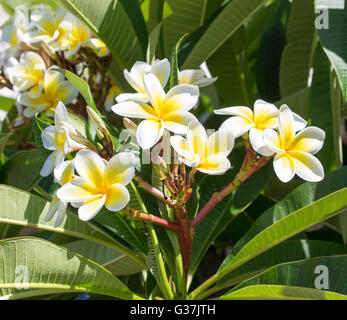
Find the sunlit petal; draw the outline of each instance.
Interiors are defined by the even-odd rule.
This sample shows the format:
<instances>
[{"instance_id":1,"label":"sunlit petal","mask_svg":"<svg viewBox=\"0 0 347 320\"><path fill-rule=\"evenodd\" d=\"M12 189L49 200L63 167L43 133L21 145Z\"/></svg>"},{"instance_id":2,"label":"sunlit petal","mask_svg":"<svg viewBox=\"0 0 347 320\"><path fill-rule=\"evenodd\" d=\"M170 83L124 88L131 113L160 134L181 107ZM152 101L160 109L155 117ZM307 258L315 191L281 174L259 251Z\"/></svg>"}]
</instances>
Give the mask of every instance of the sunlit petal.
<instances>
[{"instance_id":1,"label":"sunlit petal","mask_svg":"<svg viewBox=\"0 0 347 320\"><path fill-rule=\"evenodd\" d=\"M286 151L282 149L281 140L279 134L274 130L269 128L264 130L264 140L265 146L269 148L271 150L276 153L283 153Z\"/></svg>"},{"instance_id":2,"label":"sunlit petal","mask_svg":"<svg viewBox=\"0 0 347 320\"><path fill-rule=\"evenodd\" d=\"M324 142L325 136L325 132L319 128L317 127L307 127L296 135L295 139L292 142L288 148L288 151L300 151L307 152L309 153L314 154L321 150L322 147Z\"/></svg>"},{"instance_id":3,"label":"sunlit petal","mask_svg":"<svg viewBox=\"0 0 347 320\"><path fill-rule=\"evenodd\" d=\"M287 182L291 180L294 176L295 172L295 164L292 158L286 154L277 154L274 158L273 164L275 173L282 182Z\"/></svg>"},{"instance_id":4,"label":"sunlit petal","mask_svg":"<svg viewBox=\"0 0 347 320\"><path fill-rule=\"evenodd\" d=\"M43 145L46 149L51 150L56 150L57 148L58 131L56 127L54 126L48 126L42 131L41 136Z\"/></svg>"},{"instance_id":5,"label":"sunlit petal","mask_svg":"<svg viewBox=\"0 0 347 320\"><path fill-rule=\"evenodd\" d=\"M252 128L249 133L249 138L253 149L260 154L264 156L271 156L274 152L266 146L264 139L264 130L256 129L257 128Z\"/></svg>"},{"instance_id":6,"label":"sunlit petal","mask_svg":"<svg viewBox=\"0 0 347 320\"><path fill-rule=\"evenodd\" d=\"M188 124L187 140L190 150L192 150L195 154L199 154L201 158L204 158L206 149L207 135L206 131L202 124L198 121L193 121Z\"/></svg>"},{"instance_id":7,"label":"sunlit petal","mask_svg":"<svg viewBox=\"0 0 347 320\"><path fill-rule=\"evenodd\" d=\"M101 197L101 193L94 193L94 191L87 182L82 179L78 179L70 182L64 185L60 188L58 189L57 194L58 198L64 201L73 202L83 202L91 200L94 200Z\"/></svg>"},{"instance_id":8,"label":"sunlit petal","mask_svg":"<svg viewBox=\"0 0 347 320\"><path fill-rule=\"evenodd\" d=\"M253 112L250 108L241 106L237 106L235 107L230 107L214 110L214 113L221 115L225 115L238 116L245 118L249 123L253 122Z\"/></svg>"},{"instance_id":9,"label":"sunlit petal","mask_svg":"<svg viewBox=\"0 0 347 320\"><path fill-rule=\"evenodd\" d=\"M165 93L162 87L160 82L156 76L150 73L144 75L144 86L146 90L149 99L153 107L156 111L157 114L159 114L160 107L163 102L165 98Z\"/></svg>"},{"instance_id":10,"label":"sunlit petal","mask_svg":"<svg viewBox=\"0 0 347 320\"><path fill-rule=\"evenodd\" d=\"M253 127L254 127L254 123L248 120L243 117L237 116L233 116L223 122L220 128L220 130L224 130L231 131L235 138L237 138L241 136L247 132Z\"/></svg>"},{"instance_id":11,"label":"sunlit petal","mask_svg":"<svg viewBox=\"0 0 347 320\"><path fill-rule=\"evenodd\" d=\"M127 101L132 101L145 103L148 102L148 96L142 93L124 93L118 95L115 100L119 103ZM114 105L114 101L107 103L111 106Z\"/></svg>"},{"instance_id":12,"label":"sunlit petal","mask_svg":"<svg viewBox=\"0 0 347 320\"><path fill-rule=\"evenodd\" d=\"M152 63L150 72L154 74L159 80L163 88L164 87L165 87L168 81L170 74L170 63L167 58L160 60L158 59L156 60Z\"/></svg>"},{"instance_id":13,"label":"sunlit petal","mask_svg":"<svg viewBox=\"0 0 347 320\"><path fill-rule=\"evenodd\" d=\"M170 143L174 150L181 156L186 159L190 161L193 161L195 157L194 151L191 150L186 139L185 140L182 136L176 135L170 137Z\"/></svg>"},{"instance_id":14,"label":"sunlit petal","mask_svg":"<svg viewBox=\"0 0 347 320\"><path fill-rule=\"evenodd\" d=\"M109 187L108 193L105 204L106 208L111 211L119 211L123 209L128 203L130 199L130 196L128 191L126 187L125 187L121 184L115 183Z\"/></svg>"},{"instance_id":15,"label":"sunlit petal","mask_svg":"<svg viewBox=\"0 0 347 320\"><path fill-rule=\"evenodd\" d=\"M293 114L287 105L282 105L279 111L279 130L281 138L282 143L282 147L284 148L294 139L295 133L293 124L294 124Z\"/></svg>"},{"instance_id":16,"label":"sunlit petal","mask_svg":"<svg viewBox=\"0 0 347 320\"><path fill-rule=\"evenodd\" d=\"M113 105L111 108L112 111L121 116L126 117L144 119L156 118L153 108L148 105L144 104L142 104L132 101L126 101Z\"/></svg>"},{"instance_id":17,"label":"sunlit petal","mask_svg":"<svg viewBox=\"0 0 347 320\"><path fill-rule=\"evenodd\" d=\"M228 156L232 150L234 145L234 137L231 131L225 130L220 130L213 133L208 137L206 146L207 148L207 156L217 154L215 155L219 155Z\"/></svg>"},{"instance_id":18,"label":"sunlit petal","mask_svg":"<svg viewBox=\"0 0 347 320\"><path fill-rule=\"evenodd\" d=\"M174 133L179 134L186 134L187 132L187 128L188 124L192 121L197 121L197 120L193 114L189 112L185 111L177 111L169 113L162 117L162 119L164 122L165 128Z\"/></svg>"},{"instance_id":19,"label":"sunlit petal","mask_svg":"<svg viewBox=\"0 0 347 320\"><path fill-rule=\"evenodd\" d=\"M211 175L219 175L223 174L228 170L229 170L231 166L229 161L226 156L220 155L211 155L204 159L204 162L199 164L198 170L204 173Z\"/></svg>"},{"instance_id":20,"label":"sunlit petal","mask_svg":"<svg viewBox=\"0 0 347 320\"><path fill-rule=\"evenodd\" d=\"M100 210L101 210L105 203L106 197L106 195L102 195L104 196L98 198L94 200L91 200L82 205L78 210L78 213L80 220L84 221L88 221L95 217Z\"/></svg>"},{"instance_id":21,"label":"sunlit petal","mask_svg":"<svg viewBox=\"0 0 347 320\"><path fill-rule=\"evenodd\" d=\"M305 128L307 124L307 121L305 120L297 114L293 112L293 116L294 124L293 124L295 132L299 131Z\"/></svg>"},{"instance_id":22,"label":"sunlit petal","mask_svg":"<svg viewBox=\"0 0 347 320\"><path fill-rule=\"evenodd\" d=\"M105 170L105 164L101 157L96 153L92 151L88 150L82 150L77 153L75 159L75 163L74 163L76 170L80 176L89 181L92 185L96 186L100 184L103 179L104 174Z\"/></svg>"},{"instance_id":23,"label":"sunlit petal","mask_svg":"<svg viewBox=\"0 0 347 320\"><path fill-rule=\"evenodd\" d=\"M157 143L161 137L163 133L164 128L164 124L163 121L147 120L143 120L138 126L136 134L137 140L137 141L141 148L145 149L149 149Z\"/></svg>"},{"instance_id":24,"label":"sunlit petal","mask_svg":"<svg viewBox=\"0 0 347 320\"><path fill-rule=\"evenodd\" d=\"M61 126L61 122L67 122L68 124L68 113L64 103L60 102L58 102L57 106L56 106L54 115L55 125L57 128L59 130Z\"/></svg>"},{"instance_id":25,"label":"sunlit petal","mask_svg":"<svg viewBox=\"0 0 347 320\"><path fill-rule=\"evenodd\" d=\"M55 164L56 152L52 152L48 157L44 163L44 164L40 172L40 175L44 177L45 177L51 174L53 171L55 167Z\"/></svg>"},{"instance_id":26,"label":"sunlit petal","mask_svg":"<svg viewBox=\"0 0 347 320\"><path fill-rule=\"evenodd\" d=\"M105 173L105 180L109 186L116 183L126 185L133 179L135 171L134 166L136 159L134 154L130 152L123 152L117 154L111 158L108 162L106 166Z\"/></svg>"},{"instance_id":27,"label":"sunlit petal","mask_svg":"<svg viewBox=\"0 0 347 320\"><path fill-rule=\"evenodd\" d=\"M288 154L294 159L295 165L295 171L298 176L306 181L315 182L321 181L324 177L324 169L322 165L318 159L309 153L305 152L296 151L292 151Z\"/></svg>"}]
</instances>

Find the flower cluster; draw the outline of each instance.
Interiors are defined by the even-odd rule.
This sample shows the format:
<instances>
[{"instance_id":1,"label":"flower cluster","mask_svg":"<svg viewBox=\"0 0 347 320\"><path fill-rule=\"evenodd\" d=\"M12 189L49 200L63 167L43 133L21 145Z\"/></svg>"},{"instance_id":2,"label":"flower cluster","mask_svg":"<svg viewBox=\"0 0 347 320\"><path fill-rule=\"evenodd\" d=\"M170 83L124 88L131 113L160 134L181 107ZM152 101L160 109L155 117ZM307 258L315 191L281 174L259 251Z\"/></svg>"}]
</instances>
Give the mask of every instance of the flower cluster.
<instances>
[{"instance_id":1,"label":"flower cluster","mask_svg":"<svg viewBox=\"0 0 347 320\"><path fill-rule=\"evenodd\" d=\"M83 48L93 51L97 57L104 57L109 55L109 51L104 43L93 35L89 28L77 18L60 7L53 15L50 7L42 5L29 10L25 5L17 7L10 23L1 30L0 44L2 49L0 56L0 64L3 68L3 73L12 86L12 90L17 93L17 103L19 107L19 113L16 123L23 123L23 118L32 118L35 114L44 112L49 117L53 117L55 108L59 101L69 105L78 95L78 91L70 82L66 81L63 75L56 70L58 63L61 68L61 61L67 59L76 70L85 68L78 55L79 50Z\"/></svg>"}]
</instances>

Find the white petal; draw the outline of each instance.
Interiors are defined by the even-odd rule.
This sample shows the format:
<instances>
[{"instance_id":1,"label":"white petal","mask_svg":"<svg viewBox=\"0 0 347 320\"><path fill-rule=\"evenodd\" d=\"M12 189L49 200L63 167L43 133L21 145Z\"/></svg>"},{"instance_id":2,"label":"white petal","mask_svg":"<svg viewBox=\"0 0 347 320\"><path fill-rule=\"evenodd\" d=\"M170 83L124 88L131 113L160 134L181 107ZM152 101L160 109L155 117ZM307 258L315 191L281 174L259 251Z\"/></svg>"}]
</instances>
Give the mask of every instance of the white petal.
<instances>
[{"instance_id":1,"label":"white petal","mask_svg":"<svg viewBox=\"0 0 347 320\"><path fill-rule=\"evenodd\" d=\"M162 117L162 119L164 122L165 128L174 133L179 134L186 134L187 132L187 128L188 124L192 121L197 121L196 117L191 113L186 111L177 111L169 113Z\"/></svg>"},{"instance_id":2,"label":"white petal","mask_svg":"<svg viewBox=\"0 0 347 320\"><path fill-rule=\"evenodd\" d=\"M325 132L321 129L317 127L307 127L296 135L295 139L294 139L289 147L289 150L296 151L300 151L307 152L312 154L316 154L319 150L320 151L323 146L325 137Z\"/></svg>"},{"instance_id":3,"label":"white petal","mask_svg":"<svg viewBox=\"0 0 347 320\"><path fill-rule=\"evenodd\" d=\"M45 162L40 172L40 175L44 177L45 177L51 174L53 171L55 167L55 164L56 152L52 152L48 157Z\"/></svg>"},{"instance_id":4,"label":"white petal","mask_svg":"<svg viewBox=\"0 0 347 320\"><path fill-rule=\"evenodd\" d=\"M189 149L193 151L195 155L196 154L199 154L201 158L205 158L205 151L207 139L207 134L205 129L202 124L198 121L193 121L188 124L187 140L189 147Z\"/></svg>"},{"instance_id":5,"label":"white petal","mask_svg":"<svg viewBox=\"0 0 347 320\"><path fill-rule=\"evenodd\" d=\"M59 101L55 109L54 120L55 118L55 125L59 131L62 120L63 121L68 123L68 113L64 103L63 103Z\"/></svg>"},{"instance_id":6,"label":"white petal","mask_svg":"<svg viewBox=\"0 0 347 320\"><path fill-rule=\"evenodd\" d=\"M283 105L280 107L279 114L279 130L281 138L282 144L286 147L293 140L295 135L293 114L287 105Z\"/></svg>"},{"instance_id":7,"label":"white petal","mask_svg":"<svg viewBox=\"0 0 347 320\"><path fill-rule=\"evenodd\" d=\"M182 136L176 135L170 137L170 143L174 150L182 157L189 160L189 161L193 161L195 157L195 154L193 150L190 150L190 148L187 141Z\"/></svg>"},{"instance_id":8,"label":"white petal","mask_svg":"<svg viewBox=\"0 0 347 320\"><path fill-rule=\"evenodd\" d=\"M220 130L213 133L208 137L207 142L207 156L216 154L225 156L226 157L229 155L233 148L234 144L234 139L235 141L233 134L228 130Z\"/></svg>"},{"instance_id":9,"label":"white petal","mask_svg":"<svg viewBox=\"0 0 347 320\"><path fill-rule=\"evenodd\" d=\"M307 124L307 121L305 120L297 114L293 112L294 128L295 132L299 131L305 128Z\"/></svg>"},{"instance_id":10,"label":"white petal","mask_svg":"<svg viewBox=\"0 0 347 320\"><path fill-rule=\"evenodd\" d=\"M146 103L148 102L148 96L142 93L122 93L124 94L120 94L116 97L116 101L119 103L127 101L132 101ZM114 103L113 101L111 105L115 104Z\"/></svg>"},{"instance_id":11,"label":"white petal","mask_svg":"<svg viewBox=\"0 0 347 320\"><path fill-rule=\"evenodd\" d=\"M251 123L243 117L238 116L234 116L224 121L220 127L220 130L224 130L231 131L235 138L237 138L241 136L247 132L253 127L254 127L254 123Z\"/></svg>"},{"instance_id":12,"label":"white petal","mask_svg":"<svg viewBox=\"0 0 347 320\"><path fill-rule=\"evenodd\" d=\"M42 131L41 136L43 144L44 147L49 150L56 150L58 146L57 145L58 130L57 129L55 126L48 126Z\"/></svg>"},{"instance_id":13,"label":"white petal","mask_svg":"<svg viewBox=\"0 0 347 320\"><path fill-rule=\"evenodd\" d=\"M100 193L96 193L92 186L90 185L89 181L87 181L82 178L78 178L64 185L57 190L57 194L58 198L64 201L82 203L87 201L94 200L101 197L103 195Z\"/></svg>"},{"instance_id":14,"label":"white petal","mask_svg":"<svg viewBox=\"0 0 347 320\"><path fill-rule=\"evenodd\" d=\"M180 110L190 111L197 103L199 98L199 89L196 85L182 84L176 86L169 90L166 96L163 106L161 106L160 111L165 114L173 111Z\"/></svg>"},{"instance_id":15,"label":"white petal","mask_svg":"<svg viewBox=\"0 0 347 320\"><path fill-rule=\"evenodd\" d=\"M127 102L123 102L113 105L111 108L112 111L121 116L126 117L144 119L152 118L156 116L155 115L153 108L145 104L141 104L133 101L125 101Z\"/></svg>"},{"instance_id":16,"label":"white petal","mask_svg":"<svg viewBox=\"0 0 347 320\"><path fill-rule=\"evenodd\" d=\"M105 179L109 185L117 183L119 184L126 185L133 179L135 172L134 164L136 160L135 155L131 152L121 152L112 157L108 162L106 166L105 173Z\"/></svg>"},{"instance_id":17,"label":"white petal","mask_svg":"<svg viewBox=\"0 0 347 320\"><path fill-rule=\"evenodd\" d=\"M101 210L105 203L106 197L106 195L105 195L97 199L93 200L92 200L83 205L78 209L78 213L79 217L82 221L88 221L95 217L100 210Z\"/></svg>"},{"instance_id":18,"label":"white petal","mask_svg":"<svg viewBox=\"0 0 347 320\"><path fill-rule=\"evenodd\" d=\"M64 201L59 201L58 207L56 220L54 226L56 228L61 225L65 217L67 207L68 203Z\"/></svg>"},{"instance_id":19,"label":"white petal","mask_svg":"<svg viewBox=\"0 0 347 320\"><path fill-rule=\"evenodd\" d=\"M111 185L108 191L108 195L107 196L105 205L108 210L113 211L119 211L123 209L128 203L130 199L130 196L128 191L126 187L125 187L121 184L115 184Z\"/></svg>"},{"instance_id":20,"label":"white petal","mask_svg":"<svg viewBox=\"0 0 347 320\"><path fill-rule=\"evenodd\" d=\"M80 176L89 181L92 185L97 186L103 183L105 168L105 164L101 157L96 153L90 150L83 149L79 151L76 155L74 162L75 168L79 175Z\"/></svg>"},{"instance_id":21,"label":"white petal","mask_svg":"<svg viewBox=\"0 0 347 320\"><path fill-rule=\"evenodd\" d=\"M282 155L276 155L273 162L274 170L279 179L283 182L287 182L291 180L294 176L295 172L295 164L293 160L289 155L284 154Z\"/></svg>"},{"instance_id":22,"label":"white petal","mask_svg":"<svg viewBox=\"0 0 347 320\"><path fill-rule=\"evenodd\" d=\"M199 164L198 170L204 173L211 175L219 175L223 174L228 170L229 170L231 166L229 161L226 156L220 155L211 155L204 159L204 162Z\"/></svg>"},{"instance_id":23,"label":"white petal","mask_svg":"<svg viewBox=\"0 0 347 320\"><path fill-rule=\"evenodd\" d=\"M290 156L294 159L295 165L295 171L298 176L306 181L315 182L321 181L324 177L324 169L322 165L318 159L309 153L296 151L294 152L289 152Z\"/></svg>"},{"instance_id":24,"label":"white petal","mask_svg":"<svg viewBox=\"0 0 347 320\"><path fill-rule=\"evenodd\" d=\"M271 150L276 153L281 154L285 152L282 148L279 134L275 130L268 128L264 130L264 140L265 146L269 148Z\"/></svg>"},{"instance_id":25,"label":"white petal","mask_svg":"<svg viewBox=\"0 0 347 320\"><path fill-rule=\"evenodd\" d=\"M168 81L170 74L170 62L166 58L162 60L156 60L152 63L150 72L154 74L159 80L163 88L164 87L165 87Z\"/></svg>"},{"instance_id":26,"label":"white petal","mask_svg":"<svg viewBox=\"0 0 347 320\"><path fill-rule=\"evenodd\" d=\"M156 112L159 113L160 107L163 102L165 98L165 93L162 87L160 82L156 76L150 73L144 75L144 86L146 90L149 99L154 109L158 111Z\"/></svg>"},{"instance_id":27,"label":"white petal","mask_svg":"<svg viewBox=\"0 0 347 320\"><path fill-rule=\"evenodd\" d=\"M264 136L264 130L256 129L257 128L252 128L249 133L250 142L252 146L253 149L260 154L264 156L271 156L274 152L265 145Z\"/></svg>"},{"instance_id":28,"label":"white petal","mask_svg":"<svg viewBox=\"0 0 347 320\"><path fill-rule=\"evenodd\" d=\"M145 89L143 83L143 79L145 74L151 71L151 66L148 64L144 62L136 62L129 73L128 70L124 70L124 75L129 84L138 92L143 93L145 93Z\"/></svg>"},{"instance_id":29,"label":"white petal","mask_svg":"<svg viewBox=\"0 0 347 320\"><path fill-rule=\"evenodd\" d=\"M244 117L246 119L250 122L253 122L253 112L250 108L241 106L238 106L234 107L229 107L216 110L214 110L214 113L221 115L228 115Z\"/></svg>"},{"instance_id":30,"label":"white petal","mask_svg":"<svg viewBox=\"0 0 347 320\"><path fill-rule=\"evenodd\" d=\"M196 85L200 88L202 88L210 85L214 83L218 78L218 77L209 78L205 77L205 78L199 80L194 83Z\"/></svg>"},{"instance_id":31,"label":"white petal","mask_svg":"<svg viewBox=\"0 0 347 320\"><path fill-rule=\"evenodd\" d=\"M179 72L178 78L180 84L194 84L205 77L205 72L200 69L187 69Z\"/></svg>"},{"instance_id":32,"label":"white petal","mask_svg":"<svg viewBox=\"0 0 347 320\"><path fill-rule=\"evenodd\" d=\"M164 128L164 124L163 121L145 120L143 120L138 126L136 134L137 141L141 148L146 149L148 149L154 146L159 140L162 136Z\"/></svg>"}]
</instances>

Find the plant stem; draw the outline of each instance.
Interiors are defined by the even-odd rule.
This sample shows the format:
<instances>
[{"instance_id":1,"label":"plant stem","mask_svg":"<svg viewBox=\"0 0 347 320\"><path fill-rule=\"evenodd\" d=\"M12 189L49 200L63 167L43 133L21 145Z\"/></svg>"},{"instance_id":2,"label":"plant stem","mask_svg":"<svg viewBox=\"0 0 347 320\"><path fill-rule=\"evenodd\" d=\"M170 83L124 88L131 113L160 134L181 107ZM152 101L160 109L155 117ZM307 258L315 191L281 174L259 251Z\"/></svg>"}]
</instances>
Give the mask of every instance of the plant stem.
<instances>
[{"instance_id":1,"label":"plant stem","mask_svg":"<svg viewBox=\"0 0 347 320\"><path fill-rule=\"evenodd\" d=\"M214 193L210 199L200 211L192 222L192 227L196 228L213 208L228 195L238 188L240 184L246 180L250 176L255 172L266 164L271 157L262 157L259 159L253 159L249 149L246 154L245 159L239 172L236 176L233 181L226 186L219 192Z\"/></svg>"}]
</instances>

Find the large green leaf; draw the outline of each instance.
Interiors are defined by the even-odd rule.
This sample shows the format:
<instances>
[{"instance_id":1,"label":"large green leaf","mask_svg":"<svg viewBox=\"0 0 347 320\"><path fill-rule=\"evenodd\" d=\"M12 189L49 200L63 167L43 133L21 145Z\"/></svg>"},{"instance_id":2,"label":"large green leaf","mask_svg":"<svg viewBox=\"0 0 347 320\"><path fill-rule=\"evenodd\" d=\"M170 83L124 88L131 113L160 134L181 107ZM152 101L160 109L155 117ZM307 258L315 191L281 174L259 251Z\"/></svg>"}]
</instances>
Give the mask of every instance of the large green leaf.
<instances>
[{"instance_id":1,"label":"large green leaf","mask_svg":"<svg viewBox=\"0 0 347 320\"><path fill-rule=\"evenodd\" d=\"M133 293L118 279L108 271L96 263L70 251L70 250L57 246L45 240L27 237L19 238L0 241L0 298L5 299L17 299L40 295L65 292L90 292L112 296L124 299L142 299Z\"/></svg>"},{"instance_id":2,"label":"large green leaf","mask_svg":"<svg viewBox=\"0 0 347 320\"><path fill-rule=\"evenodd\" d=\"M315 283L317 281L317 277L322 273L317 266L322 266L326 267L327 273L327 283L328 287L324 289L337 293L347 295L347 282L343 280L347 278L347 255L340 255L342 256L320 257L314 258L303 261L286 263L275 266L270 269L251 279L244 282L238 286L231 290L231 292L235 292L240 289L256 285L277 285L301 287L312 288L316 288Z\"/></svg>"},{"instance_id":3,"label":"large green leaf","mask_svg":"<svg viewBox=\"0 0 347 320\"><path fill-rule=\"evenodd\" d=\"M141 263L143 261L133 252L125 246L115 241L111 238L98 231L92 224L80 221L77 215L67 210L66 216L59 227L54 228L54 218L49 222L45 222L44 218L49 208L50 203L42 198L9 186L0 185L0 194L1 204L0 211L0 222L24 226L32 227L64 234L87 240L93 241L120 251L123 252Z\"/></svg>"},{"instance_id":4,"label":"large green leaf","mask_svg":"<svg viewBox=\"0 0 347 320\"><path fill-rule=\"evenodd\" d=\"M105 246L98 243L86 240L77 240L64 244L63 246L93 261L101 265L117 276L130 275L139 272L145 268L141 265L132 259L128 256L116 250Z\"/></svg>"},{"instance_id":5,"label":"large green leaf","mask_svg":"<svg viewBox=\"0 0 347 320\"><path fill-rule=\"evenodd\" d=\"M224 8L211 24L198 41L186 59L183 66L185 68L197 68L201 63L207 59L250 17L256 12L262 8L266 1L267 0L250 0L246 2L243 0L234 0L227 4Z\"/></svg>"},{"instance_id":6,"label":"large green leaf","mask_svg":"<svg viewBox=\"0 0 347 320\"><path fill-rule=\"evenodd\" d=\"M51 152L43 149L37 149L39 150L20 151L11 156L5 164L2 169L0 175L0 183L5 184L19 188L25 190L31 190L41 179L40 172L45 161Z\"/></svg>"},{"instance_id":7,"label":"large green leaf","mask_svg":"<svg viewBox=\"0 0 347 320\"><path fill-rule=\"evenodd\" d=\"M292 3L287 29L287 44L282 53L280 69L280 85L281 97L287 96L299 90L307 87L308 85L309 72L312 64L312 58L314 50L315 35L314 18L314 0L303 1L301 0L294 0Z\"/></svg>"},{"instance_id":8,"label":"large green leaf","mask_svg":"<svg viewBox=\"0 0 347 320\"><path fill-rule=\"evenodd\" d=\"M243 105L250 106L254 103L251 94L251 80L246 49L247 49L245 29L242 27L237 31L207 60L208 67L212 74L218 76L215 86L218 91L221 105L225 106L230 105Z\"/></svg>"},{"instance_id":9,"label":"large green leaf","mask_svg":"<svg viewBox=\"0 0 347 320\"><path fill-rule=\"evenodd\" d=\"M220 299L225 300L265 300L269 299L274 300L347 300L347 296L324 290L313 289L293 286L273 285L255 285L253 286L249 286L227 294L221 297Z\"/></svg>"},{"instance_id":10,"label":"large green leaf","mask_svg":"<svg viewBox=\"0 0 347 320\"><path fill-rule=\"evenodd\" d=\"M62 0L62 3L73 13L83 20L91 29L91 30L103 40L111 51L113 59L113 66L110 70L117 79L122 79L122 75L123 69L131 67L136 60L144 60L147 43L147 34L145 25L141 14L139 14L139 5L137 0L128 0L124 1L118 0L104 0L99 2L92 0Z\"/></svg>"},{"instance_id":11,"label":"large green leaf","mask_svg":"<svg viewBox=\"0 0 347 320\"><path fill-rule=\"evenodd\" d=\"M316 240L288 240L266 251L235 270L219 281L215 286L221 289L238 283L260 273L268 268L281 263L306 259L322 256L327 256L341 254L347 254L347 249L344 245L336 243Z\"/></svg>"},{"instance_id":12,"label":"large green leaf","mask_svg":"<svg viewBox=\"0 0 347 320\"><path fill-rule=\"evenodd\" d=\"M248 261L285 240L326 219L343 211L347 204L347 192L346 183L347 167L342 169L331 174L323 181L319 183L306 183L295 190L288 196L266 212L256 221L254 225L240 241L235 246L232 252L224 261L217 274L220 278L226 275Z\"/></svg>"},{"instance_id":13,"label":"large green leaf","mask_svg":"<svg viewBox=\"0 0 347 320\"><path fill-rule=\"evenodd\" d=\"M316 21L317 24L320 23L323 25L317 26L319 38L324 50L337 74L341 89L342 89L345 104L347 101L347 53L346 46L347 32L346 11L347 9L345 0L315 0L315 6L316 12L323 16L317 16L316 20L321 18L325 19L326 24L322 21Z\"/></svg>"},{"instance_id":14,"label":"large green leaf","mask_svg":"<svg viewBox=\"0 0 347 320\"><path fill-rule=\"evenodd\" d=\"M195 231L190 270L194 272L207 249L218 235L225 229L235 216L241 212L257 197L272 174L273 168L269 164L250 177L243 183L242 183L238 189L215 206L202 222L198 226ZM200 185L200 209L207 202L215 191L219 190L232 180L237 173L241 165L244 154L244 152L238 149L233 151L231 158L232 169L222 176L205 176Z\"/></svg>"}]
</instances>

